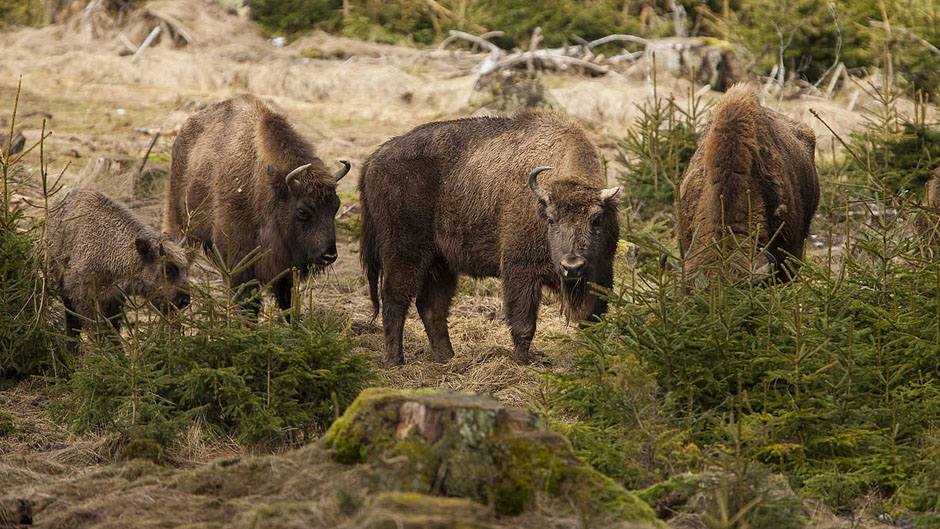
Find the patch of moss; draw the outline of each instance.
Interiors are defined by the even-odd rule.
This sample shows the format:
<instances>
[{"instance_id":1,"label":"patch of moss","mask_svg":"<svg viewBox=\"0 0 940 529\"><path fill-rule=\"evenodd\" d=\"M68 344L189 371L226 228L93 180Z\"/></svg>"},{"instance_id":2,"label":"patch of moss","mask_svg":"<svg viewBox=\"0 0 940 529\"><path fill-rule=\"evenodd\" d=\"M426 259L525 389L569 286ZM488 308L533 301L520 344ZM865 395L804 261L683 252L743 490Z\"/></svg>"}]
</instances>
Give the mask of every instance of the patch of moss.
<instances>
[{"instance_id":1,"label":"patch of moss","mask_svg":"<svg viewBox=\"0 0 940 529\"><path fill-rule=\"evenodd\" d=\"M146 438L135 438L128 443L120 453L120 460L129 461L135 459L144 459L158 464L164 458L164 449L162 445L154 439Z\"/></svg>"},{"instance_id":2,"label":"patch of moss","mask_svg":"<svg viewBox=\"0 0 940 529\"><path fill-rule=\"evenodd\" d=\"M0 436L6 436L12 434L16 429L14 420L14 416L4 411L0 411Z\"/></svg>"}]
</instances>

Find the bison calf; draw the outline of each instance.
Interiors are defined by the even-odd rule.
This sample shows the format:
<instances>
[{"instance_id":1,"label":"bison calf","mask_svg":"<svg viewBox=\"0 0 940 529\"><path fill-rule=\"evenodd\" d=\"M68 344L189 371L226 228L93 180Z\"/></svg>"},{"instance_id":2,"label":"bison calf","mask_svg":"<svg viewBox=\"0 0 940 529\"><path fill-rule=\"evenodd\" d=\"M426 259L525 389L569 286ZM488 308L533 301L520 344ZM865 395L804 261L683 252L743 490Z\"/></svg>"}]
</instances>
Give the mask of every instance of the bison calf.
<instances>
[{"instance_id":1,"label":"bison calf","mask_svg":"<svg viewBox=\"0 0 940 529\"><path fill-rule=\"evenodd\" d=\"M404 363L402 344L403 323L411 302L414 298L436 361L447 361L453 354L446 321L459 274L502 278L505 310L514 343L514 357L521 362L529 362L529 347L534 334L542 286L560 291L567 317L577 321L603 313L607 303L590 291L589 282L608 288L612 286L612 263L618 238L618 188L604 189L605 175L597 154L580 126L558 115L525 112L515 117L461 119L427 124L386 142L364 163L359 184L362 222L361 258L376 313L382 311L388 367Z\"/></svg>"},{"instance_id":2,"label":"bison calf","mask_svg":"<svg viewBox=\"0 0 940 529\"><path fill-rule=\"evenodd\" d=\"M284 270L297 268L303 277L314 267L319 270L337 259L334 218L340 204L335 185L349 170L348 161L334 174L330 174L310 143L304 140L282 116L274 112L254 96L244 95L214 105L193 115L183 125L173 145L171 171L164 218L164 229L175 236L186 236L199 241L207 248L217 246L223 256L235 266L257 248L262 250L261 258L232 278L235 287L254 279L264 286L276 278L272 286L278 305L282 310L290 307L293 276Z\"/></svg>"},{"instance_id":3,"label":"bison calf","mask_svg":"<svg viewBox=\"0 0 940 529\"><path fill-rule=\"evenodd\" d=\"M160 234L145 224L123 205L98 192L75 188L58 202L47 220L47 244L54 277L61 291L66 313L66 331L71 340L69 346L74 352L77 347L77 336L83 326L90 324L96 331L101 322L99 316L107 318L115 330L120 328L120 314L125 295L140 295L165 311L186 306L190 301L188 276L190 264L183 249L164 234Z\"/></svg>"},{"instance_id":4,"label":"bison calf","mask_svg":"<svg viewBox=\"0 0 940 529\"><path fill-rule=\"evenodd\" d=\"M732 240L742 246L755 234L762 252L755 263L741 263L746 266L776 265L791 255L801 260L805 240L819 201L819 185L814 161L815 135L808 126L761 106L757 88L749 85L735 85L721 99L680 184L676 229L678 238L687 257L686 269L689 273L718 266L721 253L712 247ZM782 279L790 279L789 270L777 268L774 272Z\"/></svg>"}]
</instances>

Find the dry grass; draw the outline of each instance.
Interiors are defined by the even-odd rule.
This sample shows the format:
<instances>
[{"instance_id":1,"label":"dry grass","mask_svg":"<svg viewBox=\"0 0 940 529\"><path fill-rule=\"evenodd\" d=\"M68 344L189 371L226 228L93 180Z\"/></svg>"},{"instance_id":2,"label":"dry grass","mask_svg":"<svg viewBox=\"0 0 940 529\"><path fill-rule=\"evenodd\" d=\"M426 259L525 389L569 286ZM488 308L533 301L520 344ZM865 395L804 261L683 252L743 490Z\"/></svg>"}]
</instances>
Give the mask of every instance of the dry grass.
<instances>
[{"instance_id":1,"label":"dry grass","mask_svg":"<svg viewBox=\"0 0 940 529\"><path fill-rule=\"evenodd\" d=\"M67 25L0 33L0 94L0 108L9 108L19 73L24 75L20 113L41 112L53 115L46 127L55 133L45 147L52 174L70 165L64 183L96 187L126 201L153 226L160 226L161 196L135 196L126 168L90 178L97 157L139 159L151 139L133 128L162 130L148 166L166 171L174 135L187 116L211 103L242 92L256 93L287 114L327 162L344 157L358 166L381 142L427 121L470 115L466 103L475 79L459 72L474 61L463 55L441 57L403 47L369 44L316 33L279 50L269 45L252 25L210 2L170 0L148 3L148 10L178 19L194 37L195 45L180 48L166 42L146 51L139 62L131 62L118 38L119 27L91 40ZM526 406L538 399L540 374L546 369L564 369L566 350L552 336L572 333L553 304L542 305L534 347L554 360L554 367L522 367L511 361L511 338L501 315L501 300L489 281L457 294L449 324L456 357L446 364L431 362L422 324L413 309L405 324L405 366L385 372L385 384L401 388L438 387L489 394L509 405ZM26 383L0 392L0 408L16 417L17 433L0 438L0 496L47 487L68 489L70 480L100 472L113 457L111 437L88 434L77 436L50 422L44 409L29 404L46 391L40 383ZM636 106L650 96L645 79L547 77L550 93L569 113L582 120L608 160L615 157L610 137L623 135L638 114ZM350 329L379 362L384 347L380 324L371 320L372 309L359 270L355 244L345 243L340 246L340 259L329 274L310 280L319 309L348 315ZM57 506L48 527L68 527L94 518L96 509L119 509L129 517L144 504L159 500L169 506L188 501L180 492L146 486L123 492L118 501L102 493L128 484L102 477L99 488L74 493L75 505L67 510ZM847 94L834 101L785 101L784 110L814 127L821 148L829 149L829 133L807 111L814 107L841 135L858 126L870 98L862 94L854 112L845 112ZM230 439L207 441L202 425L194 424L185 439L169 450L170 461L185 467L245 452ZM659 93L685 101L690 90L686 81L659 79ZM32 115L21 119L29 142L38 137L42 116ZM357 170L341 182L341 193L355 191ZM28 155L24 163L35 175L39 153ZM329 511L322 519L307 513L302 520L329 519ZM41 451L59 442L64 448ZM336 509L334 503L315 508Z\"/></svg>"}]
</instances>

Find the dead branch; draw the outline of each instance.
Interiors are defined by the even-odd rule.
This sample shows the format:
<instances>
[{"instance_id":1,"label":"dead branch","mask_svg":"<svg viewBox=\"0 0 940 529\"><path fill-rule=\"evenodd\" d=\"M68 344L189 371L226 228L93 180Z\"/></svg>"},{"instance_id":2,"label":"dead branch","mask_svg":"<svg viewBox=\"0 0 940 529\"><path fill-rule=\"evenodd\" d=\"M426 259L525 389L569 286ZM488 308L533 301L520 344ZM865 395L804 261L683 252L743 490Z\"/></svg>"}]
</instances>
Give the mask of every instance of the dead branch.
<instances>
[{"instance_id":1,"label":"dead branch","mask_svg":"<svg viewBox=\"0 0 940 529\"><path fill-rule=\"evenodd\" d=\"M131 58L132 62L134 62L137 60L144 50L146 50L161 32L161 26L157 25L146 38Z\"/></svg>"},{"instance_id":2,"label":"dead branch","mask_svg":"<svg viewBox=\"0 0 940 529\"><path fill-rule=\"evenodd\" d=\"M893 25L889 27L890 31L895 31L908 37L926 48L935 55L940 56L940 48L938 48L932 44L909 30L899 26ZM885 23L871 20L869 22L869 26L876 27L884 29L888 27Z\"/></svg>"},{"instance_id":3,"label":"dead branch","mask_svg":"<svg viewBox=\"0 0 940 529\"><path fill-rule=\"evenodd\" d=\"M137 179L138 181L143 173L143 170L149 158L149 156L155 144L160 136L160 132L158 130L154 135L142 159L139 167L137 173Z\"/></svg>"}]
</instances>

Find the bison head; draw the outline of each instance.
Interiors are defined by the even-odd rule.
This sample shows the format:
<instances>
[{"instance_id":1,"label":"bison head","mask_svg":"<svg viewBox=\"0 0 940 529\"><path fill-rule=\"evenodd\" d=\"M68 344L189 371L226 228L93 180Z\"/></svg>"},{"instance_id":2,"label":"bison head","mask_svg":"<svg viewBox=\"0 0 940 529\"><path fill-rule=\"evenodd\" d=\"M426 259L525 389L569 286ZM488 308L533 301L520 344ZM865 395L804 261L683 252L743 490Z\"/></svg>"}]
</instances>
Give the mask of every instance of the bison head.
<instances>
[{"instance_id":1,"label":"bison head","mask_svg":"<svg viewBox=\"0 0 940 529\"><path fill-rule=\"evenodd\" d=\"M546 222L548 227L547 237L551 260L556 272L564 282L593 281L593 269L599 258L601 249L608 239L617 237L617 206L616 199L621 187L605 189L591 188L570 180L553 181L551 193L537 183L538 174L552 167L538 167L529 174L529 187L538 200L538 216Z\"/></svg>"},{"instance_id":2,"label":"bison head","mask_svg":"<svg viewBox=\"0 0 940 529\"><path fill-rule=\"evenodd\" d=\"M182 309L190 303L190 286L189 277L190 261L183 246L171 240L166 236L152 238L138 237L135 241L135 250L137 254L134 283L136 293L144 296L152 303L167 313L174 309Z\"/></svg>"},{"instance_id":3,"label":"bison head","mask_svg":"<svg viewBox=\"0 0 940 529\"><path fill-rule=\"evenodd\" d=\"M311 164L302 165L291 171L285 176L272 166L268 167L270 182L275 191L276 201L274 219L275 236L278 240L274 246L283 248L288 265L305 272L312 266L324 267L333 263L337 257L334 219L340 204L336 191L336 183L346 175L350 168L349 162L341 160L342 167L331 176L313 174L310 170Z\"/></svg>"}]
</instances>

